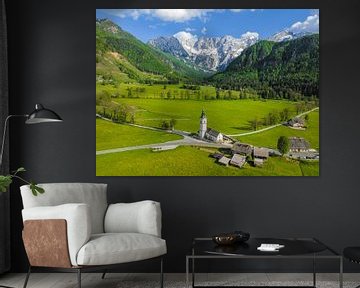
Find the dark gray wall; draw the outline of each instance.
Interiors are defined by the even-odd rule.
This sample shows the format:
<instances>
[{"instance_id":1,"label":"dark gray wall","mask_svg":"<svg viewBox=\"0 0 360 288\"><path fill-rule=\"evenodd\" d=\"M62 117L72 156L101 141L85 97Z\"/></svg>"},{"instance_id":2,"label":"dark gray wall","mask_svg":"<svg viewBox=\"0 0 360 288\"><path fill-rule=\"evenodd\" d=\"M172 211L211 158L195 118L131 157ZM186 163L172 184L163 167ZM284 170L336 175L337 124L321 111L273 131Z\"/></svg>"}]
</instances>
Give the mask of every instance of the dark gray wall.
<instances>
[{"instance_id":1,"label":"dark gray wall","mask_svg":"<svg viewBox=\"0 0 360 288\"><path fill-rule=\"evenodd\" d=\"M109 184L109 202L153 199L161 202L163 211L163 235L169 244L166 271L177 272L184 271L185 255L194 236L208 236L220 231L243 229L256 236L295 237L317 237L340 251L344 246L360 244L359 147L359 118L360 16L360 2L356 0L330 1L281 0L213 1L172 1L138 1L62 0L57 1L35 0L30 1L8 0L11 112L16 113L27 113L38 102L55 109L66 121L59 125L38 125L25 127L22 121L13 121L11 126L11 164L13 169L23 164L30 172L26 175L39 182L105 182ZM95 8L146 7L145 3L154 7L183 7L294 8L321 8L321 176L313 178L273 177L234 178L196 177L95 177ZM21 200L15 183L12 187L11 201L12 221L12 271L23 271L27 262L21 239ZM151 264L124 266L129 271L155 271L155 262ZM285 264L273 266L251 262L248 267L266 268L279 271ZM230 269L230 263L219 268ZM349 265L346 269L359 269Z\"/></svg>"}]
</instances>

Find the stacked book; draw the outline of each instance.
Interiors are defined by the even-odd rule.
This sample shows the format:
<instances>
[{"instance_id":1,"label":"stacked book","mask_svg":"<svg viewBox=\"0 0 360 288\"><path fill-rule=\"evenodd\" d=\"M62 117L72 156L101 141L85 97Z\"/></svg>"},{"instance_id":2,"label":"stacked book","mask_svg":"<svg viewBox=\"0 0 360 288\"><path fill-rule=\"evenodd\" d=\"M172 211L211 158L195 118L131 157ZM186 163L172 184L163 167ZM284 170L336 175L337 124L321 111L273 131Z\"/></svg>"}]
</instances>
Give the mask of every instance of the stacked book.
<instances>
[{"instance_id":1,"label":"stacked book","mask_svg":"<svg viewBox=\"0 0 360 288\"><path fill-rule=\"evenodd\" d=\"M269 252L278 252L279 250L280 249L284 247L284 245L276 244L268 244L264 243L262 244L258 247L256 248L260 251Z\"/></svg>"}]
</instances>

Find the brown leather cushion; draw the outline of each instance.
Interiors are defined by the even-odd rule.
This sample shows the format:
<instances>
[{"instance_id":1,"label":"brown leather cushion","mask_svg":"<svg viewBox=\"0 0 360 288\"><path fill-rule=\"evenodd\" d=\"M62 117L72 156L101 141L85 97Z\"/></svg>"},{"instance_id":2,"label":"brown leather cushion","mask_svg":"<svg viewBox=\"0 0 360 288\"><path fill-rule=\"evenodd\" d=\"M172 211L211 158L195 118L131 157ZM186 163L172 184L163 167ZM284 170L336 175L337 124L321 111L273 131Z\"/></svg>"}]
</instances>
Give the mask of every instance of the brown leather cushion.
<instances>
[{"instance_id":1,"label":"brown leather cushion","mask_svg":"<svg viewBox=\"0 0 360 288\"><path fill-rule=\"evenodd\" d=\"M65 219L48 219L46 220L26 220L24 223L23 236L23 240L27 255L31 266L67 268L71 267L71 265L68 248L67 235L67 224Z\"/></svg>"}]
</instances>

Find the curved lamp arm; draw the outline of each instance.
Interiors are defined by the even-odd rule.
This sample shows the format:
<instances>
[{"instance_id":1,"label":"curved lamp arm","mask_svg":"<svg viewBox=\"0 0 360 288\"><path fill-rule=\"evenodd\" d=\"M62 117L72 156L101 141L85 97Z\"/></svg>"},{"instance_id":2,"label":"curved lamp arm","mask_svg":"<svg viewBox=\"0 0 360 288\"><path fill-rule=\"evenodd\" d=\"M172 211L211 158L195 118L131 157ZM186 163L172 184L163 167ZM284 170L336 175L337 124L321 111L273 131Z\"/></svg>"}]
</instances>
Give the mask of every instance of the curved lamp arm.
<instances>
[{"instance_id":1,"label":"curved lamp arm","mask_svg":"<svg viewBox=\"0 0 360 288\"><path fill-rule=\"evenodd\" d=\"M30 115L24 114L22 115L10 115L6 117L4 124L4 128L3 132L2 143L0 153L0 169L2 165L2 164L4 149L6 139L6 135L8 123L10 119L16 117L21 117L26 118Z\"/></svg>"},{"instance_id":2,"label":"curved lamp arm","mask_svg":"<svg viewBox=\"0 0 360 288\"><path fill-rule=\"evenodd\" d=\"M40 104L36 104L35 106L35 110L29 114L11 115L7 116L5 120L4 127L2 142L0 153L0 169L2 165L2 164L4 149L6 137L7 128L9 119L13 118L14 117L21 117L26 118L28 119L24 122L27 124L34 124L50 122L62 122L63 120L58 114L51 110L46 108L42 105Z\"/></svg>"}]
</instances>

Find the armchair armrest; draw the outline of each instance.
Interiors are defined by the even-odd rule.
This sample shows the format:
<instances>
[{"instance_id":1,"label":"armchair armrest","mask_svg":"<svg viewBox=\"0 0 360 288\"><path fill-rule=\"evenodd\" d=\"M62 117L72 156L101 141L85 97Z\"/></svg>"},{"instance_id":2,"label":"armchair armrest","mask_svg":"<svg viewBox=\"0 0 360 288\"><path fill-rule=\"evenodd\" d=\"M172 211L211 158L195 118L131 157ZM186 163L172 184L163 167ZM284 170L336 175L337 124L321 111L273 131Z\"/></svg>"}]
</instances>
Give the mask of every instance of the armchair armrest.
<instances>
[{"instance_id":1,"label":"armchair armrest","mask_svg":"<svg viewBox=\"0 0 360 288\"><path fill-rule=\"evenodd\" d=\"M81 247L89 240L91 233L91 226L89 208L87 204L63 204L65 205L51 206L35 207L22 210L23 221L34 220L64 219L66 222L66 229L69 254L72 266L77 266L77 262L76 260L77 254ZM40 235L35 235L33 241L38 241L41 239ZM43 244L49 245L49 243L45 243Z\"/></svg>"},{"instance_id":2,"label":"armchair armrest","mask_svg":"<svg viewBox=\"0 0 360 288\"><path fill-rule=\"evenodd\" d=\"M153 201L147 200L138 202L113 204L109 205L105 218L104 228L106 233L140 233L153 235L161 238L161 210L160 203Z\"/></svg>"}]
</instances>

